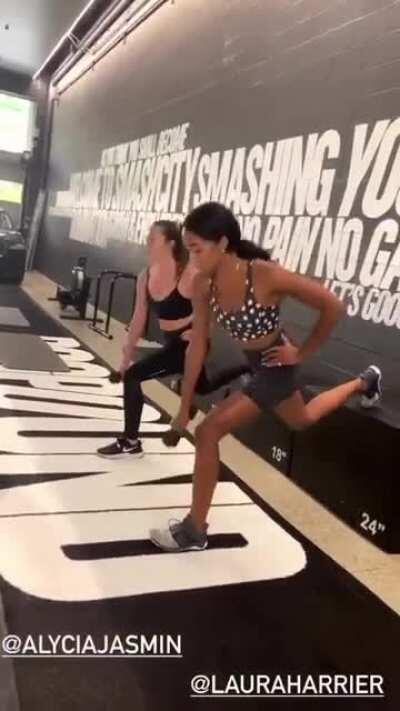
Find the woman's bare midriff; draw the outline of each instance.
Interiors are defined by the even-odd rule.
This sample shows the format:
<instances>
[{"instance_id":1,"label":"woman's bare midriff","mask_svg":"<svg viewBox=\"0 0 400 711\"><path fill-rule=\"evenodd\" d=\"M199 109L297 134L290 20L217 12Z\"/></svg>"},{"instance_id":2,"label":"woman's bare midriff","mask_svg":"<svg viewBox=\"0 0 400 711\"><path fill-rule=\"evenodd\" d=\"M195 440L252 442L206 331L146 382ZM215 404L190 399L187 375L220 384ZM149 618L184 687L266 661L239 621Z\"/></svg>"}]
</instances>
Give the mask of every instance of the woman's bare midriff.
<instances>
[{"instance_id":1,"label":"woman's bare midriff","mask_svg":"<svg viewBox=\"0 0 400 711\"><path fill-rule=\"evenodd\" d=\"M278 329L270 334L261 338L248 341L242 341L238 339L233 339L235 343L239 344L243 350L256 351L262 351L272 347L278 336L281 330Z\"/></svg>"},{"instance_id":2,"label":"woman's bare midriff","mask_svg":"<svg viewBox=\"0 0 400 711\"><path fill-rule=\"evenodd\" d=\"M180 329L186 326L191 326L193 318L194 317L190 316L184 318L175 320L159 319L159 326L162 331L175 331Z\"/></svg>"}]
</instances>

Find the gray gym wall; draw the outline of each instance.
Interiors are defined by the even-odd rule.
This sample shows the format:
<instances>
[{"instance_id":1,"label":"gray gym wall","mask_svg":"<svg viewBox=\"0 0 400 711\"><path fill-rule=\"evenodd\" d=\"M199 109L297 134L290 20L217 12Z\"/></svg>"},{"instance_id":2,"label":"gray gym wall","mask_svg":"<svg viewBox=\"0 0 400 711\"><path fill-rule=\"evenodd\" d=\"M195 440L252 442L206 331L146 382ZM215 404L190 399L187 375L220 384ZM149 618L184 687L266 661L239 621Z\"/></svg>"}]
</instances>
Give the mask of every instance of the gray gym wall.
<instances>
[{"instance_id":1,"label":"gray gym wall","mask_svg":"<svg viewBox=\"0 0 400 711\"><path fill-rule=\"evenodd\" d=\"M0 91L23 96L30 94L31 82L32 80L30 75L14 71L0 65Z\"/></svg>"},{"instance_id":2,"label":"gray gym wall","mask_svg":"<svg viewBox=\"0 0 400 711\"><path fill-rule=\"evenodd\" d=\"M179 0L167 3L65 93L55 107L48 179L51 206L55 204L57 191L68 191L72 174L98 169L103 150L189 121L187 148L201 147L202 154L256 145L304 135L304 147L309 134L335 130L341 139L338 157L324 162L324 168L336 170L328 212L321 217L337 219L342 198L348 184L355 125L368 124L368 139L377 121L397 119L400 106L398 84L400 5L390 0L302 0L248 0L244 3L236 0ZM71 218L49 213L45 220L35 267L59 282L69 284L71 268L81 254L88 256L91 274L108 267L138 272L146 261L143 247L131 242L110 239L104 249L85 242L91 237L83 228L80 241L70 239ZM373 323L356 316L344 320L335 332L335 339L390 357L397 355L399 327ZM361 201L373 167L373 162L360 186L350 214L344 219L360 219L363 231L357 269L350 282L358 284L360 270L375 228L386 219L398 220L393 205L376 219L364 213ZM131 302L130 287L122 287L116 296L115 314L124 319L129 317ZM289 318L308 327L312 319L306 310L293 304L288 307ZM397 135L385 165L385 177L389 175L398 147ZM398 239L381 243L393 256ZM395 278L388 290L395 293L400 283ZM313 252L308 272L313 273L316 258ZM269 215L262 216L262 235Z\"/></svg>"}]
</instances>

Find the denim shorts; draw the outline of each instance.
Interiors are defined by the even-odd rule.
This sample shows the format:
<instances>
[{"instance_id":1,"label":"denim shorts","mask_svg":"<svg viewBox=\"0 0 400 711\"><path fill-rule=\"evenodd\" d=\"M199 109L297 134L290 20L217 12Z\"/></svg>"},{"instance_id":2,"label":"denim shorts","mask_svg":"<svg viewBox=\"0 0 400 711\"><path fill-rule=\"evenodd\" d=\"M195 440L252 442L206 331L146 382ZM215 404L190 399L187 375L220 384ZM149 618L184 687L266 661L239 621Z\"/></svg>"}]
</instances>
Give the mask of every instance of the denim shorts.
<instances>
[{"instance_id":1,"label":"denim shorts","mask_svg":"<svg viewBox=\"0 0 400 711\"><path fill-rule=\"evenodd\" d=\"M251 374L247 377L247 381L241 391L254 401L258 405L260 409L266 411L270 410L295 393L299 388L299 365L288 365L268 367L261 362L268 349L261 351L246 351L246 356L248 359L251 370ZM282 333L280 333L275 341L269 348L279 346L285 343Z\"/></svg>"}]
</instances>

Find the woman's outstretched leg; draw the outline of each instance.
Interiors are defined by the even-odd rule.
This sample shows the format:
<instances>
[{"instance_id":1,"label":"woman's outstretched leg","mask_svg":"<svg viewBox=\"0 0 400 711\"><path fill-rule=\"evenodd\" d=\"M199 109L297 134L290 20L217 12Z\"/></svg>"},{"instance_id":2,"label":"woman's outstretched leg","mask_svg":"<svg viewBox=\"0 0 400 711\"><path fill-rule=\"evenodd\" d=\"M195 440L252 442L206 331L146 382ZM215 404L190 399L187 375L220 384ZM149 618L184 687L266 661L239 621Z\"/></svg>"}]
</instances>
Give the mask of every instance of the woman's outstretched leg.
<instances>
[{"instance_id":1,"label":"woman's outstretched leg","mask_svg":"<svg viewBox=\"0 0 400 711\"><path fill-rule=\"evenodd\" d=\"M369 366L359 377L335 387L329 389L316 396L306 404L299 391L275 408L275 413L293 429L305 429L341 407L351 397L357 394L361 395L361 400L364 407L371 407L379 401L382 391L381 386L382 376L380 370L375 366Z\"/></svg>"}]
</instances>

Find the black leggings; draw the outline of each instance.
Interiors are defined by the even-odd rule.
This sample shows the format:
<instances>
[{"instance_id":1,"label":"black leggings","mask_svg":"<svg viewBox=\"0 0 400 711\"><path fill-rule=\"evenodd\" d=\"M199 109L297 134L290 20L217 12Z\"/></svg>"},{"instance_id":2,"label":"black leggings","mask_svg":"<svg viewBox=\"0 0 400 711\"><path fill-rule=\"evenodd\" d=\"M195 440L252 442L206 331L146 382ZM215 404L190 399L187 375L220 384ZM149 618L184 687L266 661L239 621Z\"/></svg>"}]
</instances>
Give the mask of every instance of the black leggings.
<instances>
[{"instance_id":1,"label":"black leggings","mask_svg":"<svg viewBox=\"0 0 400 711\"><path fill-rule=\"evenodd\" d=\"M137 438L144 404L144 397L141 386L142 382L150 379L184 373L185 355L189 343L176 336L168 334L166 345L151 355L133 364L125 373L123 382L124 388L125 436L133 439ZM207 377L204 366L203 366L196 385L196 392L203 395L209 393L230 382L248 369L243 366L222 373L217 379L210 381Z\"/></svg>"}]
</instances>

